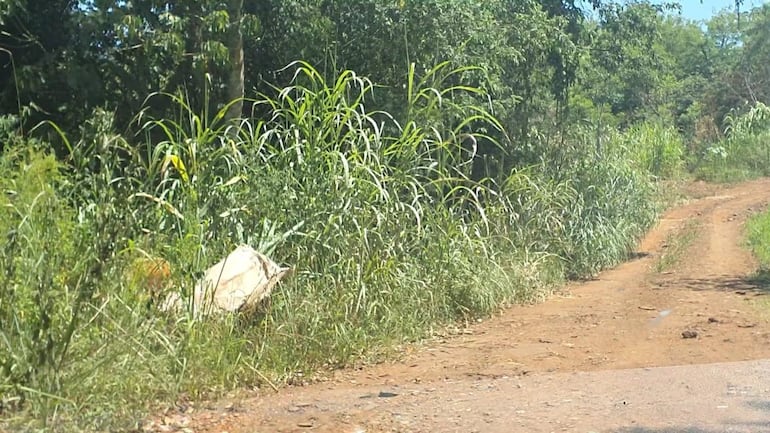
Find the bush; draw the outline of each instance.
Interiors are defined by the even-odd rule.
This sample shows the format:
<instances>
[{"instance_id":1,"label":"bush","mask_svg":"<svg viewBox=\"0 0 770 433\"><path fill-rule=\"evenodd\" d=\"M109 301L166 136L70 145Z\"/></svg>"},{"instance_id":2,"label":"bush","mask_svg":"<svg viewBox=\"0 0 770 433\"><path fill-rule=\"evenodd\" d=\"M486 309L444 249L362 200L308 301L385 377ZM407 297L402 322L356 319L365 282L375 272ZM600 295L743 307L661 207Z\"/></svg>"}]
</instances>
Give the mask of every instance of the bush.
<instances>
[{"instance_id":1,"label":"bush","mask_svg":"<svg viewBox=\"0 0 770 433\"><path fill-rule=\"evenodd\" d=\"M462 93L482 93L471 87L443 84L460 81L467 68L453 70L445 63L419 77L410 69L407 118L398 121L386 113L368 109L373 84L349 71L328 83L308 64L296 63L293 84L250 101L264 120L224 121L227 106L209 118L196 113L177 95L153 95L173 100L180 112L178 119L152 119L148 110L137 117L145 143L136 147L112 131L110 114L97 110L75 144L63 139L70 154L64 166L43 153L2 155L3 188L20 192L6 197L2 265L3 295L0 299L0 321L17 325L2 332L10 355L2 360L2 400L32 410L33 418L98 430L127 427L150 402L185 392L195 396L271 381L296 381L318 368L338 366L378 356L382 348L427 335L435 327L488 314L506 303L536 299L566 275L585 276L620 260L652 218L648 179L621 154L595 154L583 140L544 153L544 164L480 179L471 178L475 139L493 140L477 130L500 130L500 123ZM147 279L137 275L136 257L164 258L174 288L187 298L202 272L240 242L248 244L295 268L294 276L274 291L269 309L252 320L230 317L196 323L190 316L164 317L149 303Z\"/></svg>"},{"instance_id":2,"label":"bush","mask_svg":"<svg viewBox=\"0 0 770 433\"><path fill-rule=\"evenodd\" d=\"M641 169L658 177L669 179L680 177L682 171L685 151L681 135L672 127L664 127L655 123L643 123L632 127L619 135L616 139L629 151L629 156Z\"/></svg>"},{"instance_id":3,"label":"bush","mask_svg":"<svg viewBox=\"0 0 770 433\"><path fill-rule=\"evenodd\" d=\"M728 115L725 120L727 127L725 131L725 138L707 147L695 170L696 176L703 179L715 181L736 181L770 175L770 108L758 101L754 106L742 114Z\"/></svg>"},{"instance_id":4,"label":"bush","mask_svg":"<svg viewBox=\"0 0 770 433\"><path fill-rule=\"evenodd\" d=\"M748 242L760 264L761 271L767 276L770 271L770 211L767 210L750 218L746 225L746 233Z\"/></svg>"},{"instance_id":5,"label":"bush","mask_svg":"<svg viewBox=\"0 0 770 433\"><path fill-rule=\"evenodd\" d=\"M4 395L17 395L23 398L8 401L13 405L23 405L25 394L39 392L55 393L61 386L60 368L66 356L72 333L74 317L79 313L79 303L83 302L83 283L77 279L78 253L75 229L71 223L75 213L57 193L57 189L63 182L60 166L53 157L35 150L26 151L16 148L6 150L0 162L0 232L0 261L2 268L0 275L0 320L4 324L0 332L0 392ZM34 407L35 412L42 411L40 407Z\"/></svg>"},{"instance_id":6,"label":"bush","mask_svg":"<svg viewBox=\"0 0 770 433\"><path fill-rule=\"evenodd\" d=\"M616 264L625 257L641 235L652 225L657 214L649 172L639 169L638 163L630 158L622 140L613 135L606 144L597 150L593 137L583 131L578 131L561 146L541 149L542 163L525 171L518 170L508 180L504 190L517 217L508 224L520 228L512 237L519 242L523 241L532 250L552 254L562 259L565 273L568 277L579 278L590 276L605 268Z\"/></svg>"}]
</instances>

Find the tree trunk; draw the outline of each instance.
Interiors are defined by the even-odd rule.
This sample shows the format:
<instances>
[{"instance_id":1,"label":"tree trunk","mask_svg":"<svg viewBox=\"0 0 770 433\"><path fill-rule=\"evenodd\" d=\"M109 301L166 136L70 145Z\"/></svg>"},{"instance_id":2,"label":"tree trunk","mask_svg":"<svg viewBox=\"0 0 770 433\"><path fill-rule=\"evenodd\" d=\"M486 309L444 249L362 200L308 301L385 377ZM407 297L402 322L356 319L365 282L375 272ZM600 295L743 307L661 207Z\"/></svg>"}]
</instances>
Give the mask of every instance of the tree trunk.
<instances>
[{"instance_id":1,"label":"tree trunk","mask_svg":"<svg viewBox=\"0 0 770 433\"><path fill-rule=\"evenodd\" d=\"M226 38L226 42L228 47L230 64L230 73L227 82L227 103L237 100L239 101L231 105L227 113L227 120L242 117L244 90L244 61L243 38L241 27L243 0L228 0L228 13L230 21Z\"/></svg>"}]
</instances>

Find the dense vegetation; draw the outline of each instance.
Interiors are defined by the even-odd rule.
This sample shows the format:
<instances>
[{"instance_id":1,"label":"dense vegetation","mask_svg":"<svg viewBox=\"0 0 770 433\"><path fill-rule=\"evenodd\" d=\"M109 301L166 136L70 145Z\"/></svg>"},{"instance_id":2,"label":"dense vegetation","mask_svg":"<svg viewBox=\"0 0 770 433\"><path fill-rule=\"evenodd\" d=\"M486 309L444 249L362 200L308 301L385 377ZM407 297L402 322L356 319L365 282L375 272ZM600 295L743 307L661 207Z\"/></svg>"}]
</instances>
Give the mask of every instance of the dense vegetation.
<instances>
[{"instance_id":1,"label":"dense vegetation","mask_svg":"<svg viewBox=\"0 0 770 433\"><path fill-rule=\"evenodd\" d=\"M214 394L236 387L301 381L314 371L369 359L451 323L484 316L508 303L537 300L566 278L585 278L625 258L639 236L653 223L659 207L657 181L690 175L711 180L731 180L769 174L770 155L770 5L739 11L727 10L702 25L679 18L675 6L594 0L584 10L573 0L300 0L221 1L7 0L0 3L0 191L0 418L13 428L56 428L78 430L129 429L153 401ZM275 290L270 306L257 317L224 317L203 323L158 312L151 299L153 271L142 264L163 258L172 288L187 296L202 271L243 242L294 268L294 275Z\"/></svg>"},{"instance_id":2,"label":"dense vegetation","mask_svg":"<svg viewBox=\"0 0 770 433\"><path fill-rule=\"evenodd\" d=\"M755 281L758 285L766 290L770 289L770 208L751 217L747 223L745 228L747 241L751 249L759 263L759 269L755 277Z\"/></svg>"},{"instance_id":3,"label":"dense vegetation","mask_svg":"<svg viewBox=\"0 0 770 433\"><path fill-rule=\"evenodd\" d=\"M766 286L770 275L770 211L753 216L747 225L747 233L748 241L752 249L760 263L760 271L758 276L764 281Z\"/></svg>"}]
</instances>

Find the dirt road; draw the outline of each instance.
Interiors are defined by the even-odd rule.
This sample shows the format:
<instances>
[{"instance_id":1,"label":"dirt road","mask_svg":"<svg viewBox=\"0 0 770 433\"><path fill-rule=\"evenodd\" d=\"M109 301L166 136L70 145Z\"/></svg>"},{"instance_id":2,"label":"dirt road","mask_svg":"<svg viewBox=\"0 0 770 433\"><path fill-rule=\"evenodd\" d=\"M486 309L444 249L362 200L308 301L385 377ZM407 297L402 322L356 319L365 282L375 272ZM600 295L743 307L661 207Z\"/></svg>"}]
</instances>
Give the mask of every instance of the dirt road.
<instances>
[{"instance_id":1,"label":"dirt road","mask_svg":"<svg viewBox=\"0 0 770 433\"><path fill-rule=\"evenodd\" d=\"M698 197L670 211L638 246L637 258L586 282L572 284L543 304L513 307L455 337L432 341L406 351L398 362L339 372L326 382L274 392L264 391L241 399L218 402L189 416L170 416L167 422L197 432L431 432L435 431L520 432L578 431L583 432L716 432L729 431L770 432L770 361L736 362L770 359L770 298L750 280L757 264L743 247L742 225L749 214L765 209L770 201L770 180L761 180L723 188L696 186L692 191ZM690 232L691 244L679 254L670 252L681 247L679 231ZM661 258L669 254L669 269L660 271Z\"/></svg>"}]
</instances>

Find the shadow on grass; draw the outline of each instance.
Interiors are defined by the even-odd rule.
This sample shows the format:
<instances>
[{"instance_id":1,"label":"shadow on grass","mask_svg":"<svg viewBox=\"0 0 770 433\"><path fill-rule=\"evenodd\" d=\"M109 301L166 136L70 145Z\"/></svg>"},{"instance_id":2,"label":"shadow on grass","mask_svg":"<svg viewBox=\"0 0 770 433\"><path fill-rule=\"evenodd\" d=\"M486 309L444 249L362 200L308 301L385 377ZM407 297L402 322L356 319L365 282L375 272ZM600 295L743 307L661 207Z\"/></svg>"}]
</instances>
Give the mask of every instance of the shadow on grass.
<instances>
[{"instance_id":1,"label":"shadow on grass","mask_svg":"<svg viewBox=\"0 0 770 433\"><path fill-rule=\"evenodd\" d=\"M751 282L757 286L762 291L770 293L770 269L761 269L747 280Z\"/></svg>"}]
</instances>

